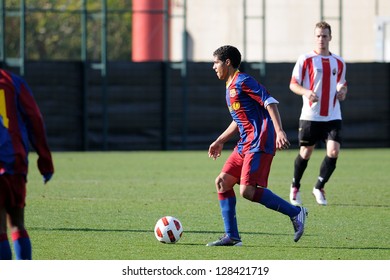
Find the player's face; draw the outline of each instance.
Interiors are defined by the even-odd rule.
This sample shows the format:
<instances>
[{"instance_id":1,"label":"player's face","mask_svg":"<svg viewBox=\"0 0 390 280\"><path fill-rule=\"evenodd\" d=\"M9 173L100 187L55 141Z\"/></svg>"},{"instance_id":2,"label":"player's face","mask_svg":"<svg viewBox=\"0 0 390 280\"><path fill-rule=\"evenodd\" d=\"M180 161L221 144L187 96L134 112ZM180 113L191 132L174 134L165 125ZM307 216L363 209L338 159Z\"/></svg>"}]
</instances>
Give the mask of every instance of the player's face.
<instances>
[{"instance_id":1,"label":"player's face","mask_svg":"<svg viewBox=\"0 0 390 280\"><path fill-rule=\"evenodd\" d=\"M318 52L320 53L327 52L329 49L329 42L330 42L332 37L331 36L329 33L329 29L316 28L315 30L316 46Z\"/></svg>"},{"instance_id":2,"label":"player's face","mask_svg":"<svg viewBox=\"0 0 390 280\"><path fill-rule=\"evenodd\" d=\"M228 77L228 67L225 62L222 61L217 57L215 55L213 63L213 68L216 73L218 78L221 80L226 80Z\"/></svg>"}]
</instances>

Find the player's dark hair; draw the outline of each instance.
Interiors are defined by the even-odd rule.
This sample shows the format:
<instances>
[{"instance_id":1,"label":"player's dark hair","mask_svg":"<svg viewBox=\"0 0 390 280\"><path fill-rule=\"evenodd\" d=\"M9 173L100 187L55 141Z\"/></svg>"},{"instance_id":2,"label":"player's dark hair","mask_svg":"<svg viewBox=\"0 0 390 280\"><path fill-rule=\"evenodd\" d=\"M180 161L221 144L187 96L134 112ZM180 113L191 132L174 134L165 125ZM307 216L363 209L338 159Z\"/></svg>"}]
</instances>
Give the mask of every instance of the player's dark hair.
<instances>
[{"instance_id":1,"label":"player's dark hair","mask_svg":"<svg viewBox=\"0 0 390 280\"><path fill-rule=\"evenodd\" d=\"M324 29L328 29L329 31L329 35L333 34L332 33L331 30L331 26L326 22L324 21L320 21L322 22L318 22L315 27L315 28Z\"/></svg>"},{"instance_id":2,"label":"player's dark hair","mask_svg":"<svg viewBox=\"0 0 390 280\"><path fill-rule=\"evenodd\" d=\"M224 45L226 46L221 46L221 47L214 51L213 56L215 56L220 60L224 62L229 58L233 67L233 68L237 68L240 66L241 60L241 55L239 51L236 47L228 45Z\"/></svg>"}]
</instances>

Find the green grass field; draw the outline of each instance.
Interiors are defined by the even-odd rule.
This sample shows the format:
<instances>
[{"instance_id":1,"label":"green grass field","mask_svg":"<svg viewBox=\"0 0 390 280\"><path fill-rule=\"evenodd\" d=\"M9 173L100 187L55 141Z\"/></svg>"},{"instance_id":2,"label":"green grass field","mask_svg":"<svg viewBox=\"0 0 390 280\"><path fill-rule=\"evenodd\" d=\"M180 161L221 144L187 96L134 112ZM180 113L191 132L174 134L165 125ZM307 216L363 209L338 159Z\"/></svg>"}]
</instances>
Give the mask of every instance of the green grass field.
<instances>
[{"instance_id":1,"label":"green grass field","mask_svg":"<svg viewBox=\"0 0 390 280\"><path fill-rule=\"evenodd\" d=\"M238 197L237 202L237 216L244 247L205 247L206 243L219 237L224 232L214 182L230 150L226 150L217 161L209 159L206 151L184 152L79 152L58 152L53 154L56 170L55 177L45 186L36 168L36 155L31 153L26 213L26 224L33 244L33 258L39 260L215 260L229 259L264 260L390 260L390 149L353 149L341 151L336 171L327 186L328 207L318 206L311 194L320 163L324 155L324 150L315 150L302 182L302 196L305 206L310 210L305 234L297 244L293 240L293 229L288 217ZM269 180L269 189L288 200L293 163L298 150L279 151L275 158ZM173 215L182 221L184 229L183 237L177 244L169 245L158 243L153 232L155 222L163 215Z\"/></svg>"}]
</instances>

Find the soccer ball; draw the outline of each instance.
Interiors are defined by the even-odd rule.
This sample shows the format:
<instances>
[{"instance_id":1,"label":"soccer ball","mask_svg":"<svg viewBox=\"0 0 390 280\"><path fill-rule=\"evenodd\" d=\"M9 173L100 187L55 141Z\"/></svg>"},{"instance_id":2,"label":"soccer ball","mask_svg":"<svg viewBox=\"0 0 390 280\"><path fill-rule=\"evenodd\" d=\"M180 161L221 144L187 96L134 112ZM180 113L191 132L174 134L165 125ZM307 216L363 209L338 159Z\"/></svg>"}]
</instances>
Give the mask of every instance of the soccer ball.
<instances>
[{"instance_id":1,"label":"soccer ball","mask_svg":"<svg viewBox=\"0 0 390 280\"><path fill-rule=\"evenodd\" d=\"M182 235L183 229L181 222L176 218L171 216L164 216L158 220L155 226L154 231L156 237L159 242L164 243L175 243L179 241Z\"/></svg>"}]
</instances>

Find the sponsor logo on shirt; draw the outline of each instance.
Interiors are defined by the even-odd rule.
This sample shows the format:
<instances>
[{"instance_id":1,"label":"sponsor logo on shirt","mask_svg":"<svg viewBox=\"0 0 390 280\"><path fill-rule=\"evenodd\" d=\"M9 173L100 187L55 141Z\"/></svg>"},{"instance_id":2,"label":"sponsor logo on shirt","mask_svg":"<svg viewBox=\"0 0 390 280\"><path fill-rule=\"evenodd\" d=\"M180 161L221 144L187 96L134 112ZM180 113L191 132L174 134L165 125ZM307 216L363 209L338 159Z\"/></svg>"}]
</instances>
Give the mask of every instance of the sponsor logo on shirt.
<instances>
[{"instance_id":1,"label":"sponsor logo on shirt","mask_svg":"<svg viewBox=\"0 0 390 280\"><path fill-rule=\"evenodd\" d=\"M229 108L229 112L235 111L239 109L240 109L240 104L239 102L235 102L231 104L228 108Z\"/></svg>"},{"instance_id":2,"label":"sponsor logo on shirt","mask_svg":"<svg viewBox=\"0 0 390 280\"><path fill-rule=\"evenodd\" d=\"M234 102L232 105L233 110L237 110L240 109L240 103L238 102Z\"/></svg>"}]
</instances>

